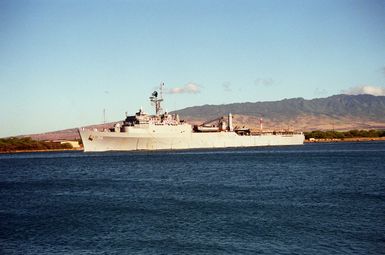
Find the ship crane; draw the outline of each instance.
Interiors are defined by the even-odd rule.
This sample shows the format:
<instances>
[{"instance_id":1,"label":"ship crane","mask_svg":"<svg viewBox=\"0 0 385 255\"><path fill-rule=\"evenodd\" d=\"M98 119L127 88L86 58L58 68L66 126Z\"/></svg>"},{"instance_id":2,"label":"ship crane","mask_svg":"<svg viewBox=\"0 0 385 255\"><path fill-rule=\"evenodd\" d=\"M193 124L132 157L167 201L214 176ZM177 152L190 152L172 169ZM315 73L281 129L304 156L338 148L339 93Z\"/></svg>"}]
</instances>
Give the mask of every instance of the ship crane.
<instances>
[{"instance_id":1,"label":"ship crane","mask_svg":"<svg viewBox=\"0 0 385 255\"><path fill-rule=\"evenodd\" d=\"M219 124L224 118L223 116L210 120L206 121L199 126L205 126L216 121L218 121Z\"/></svg>"},{"instance_id":2,"label":"ship crane","mask_svg":"<svg viewBox=\"0 0 385 255\"><path fill-rule=\"evenodd\" d=\"M200 125L198 126L194 126L194 130L200 132L211 132L230 131L230 132L234 131L232 121L233 116L230 112L228 115L228 122L226 123L224 115L217 118L206 121ZM217 124L215 125L209 125L210 123L214 123L212 122L217 122Z\"/></svg>"}]
</instances>

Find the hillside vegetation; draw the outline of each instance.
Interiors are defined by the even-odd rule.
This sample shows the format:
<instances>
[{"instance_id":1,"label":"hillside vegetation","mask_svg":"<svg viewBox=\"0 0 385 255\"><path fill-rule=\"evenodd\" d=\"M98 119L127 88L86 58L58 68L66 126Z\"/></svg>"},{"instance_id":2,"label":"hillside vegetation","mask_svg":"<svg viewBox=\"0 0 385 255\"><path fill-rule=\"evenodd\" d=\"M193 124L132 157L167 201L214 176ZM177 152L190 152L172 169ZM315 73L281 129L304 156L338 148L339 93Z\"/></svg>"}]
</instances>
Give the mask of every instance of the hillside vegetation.
<instances>
[{"instance_id":1,"label":"hillside vegetation","mask_svg":"<svg viewBox=\"0 0 385 255\"><path fill-rule=\"evenodd\" d=\"M372 138L385 137L385 130L352 130L343 132L335 131L322 131L316 130L318 131L305 132L305 138L308 139L312 138L317 139L336 139L355 138Z\"/></svg>"},{"instance_id":2,"label":"hillside vegetation","mask_svg":"<svg viewBox=\"0 0 385 255\"><path fill-rule=\"evenodd\" d=\"M6 138L0 139L0 152L24 151L37 151L41 150L64 149L73 149L72 145L67 143L63 144L56 142L50 142L38 141L34 140L29 137L25 137L21 138L11 137L13 138Z\"/></svg>"}]
</instances>

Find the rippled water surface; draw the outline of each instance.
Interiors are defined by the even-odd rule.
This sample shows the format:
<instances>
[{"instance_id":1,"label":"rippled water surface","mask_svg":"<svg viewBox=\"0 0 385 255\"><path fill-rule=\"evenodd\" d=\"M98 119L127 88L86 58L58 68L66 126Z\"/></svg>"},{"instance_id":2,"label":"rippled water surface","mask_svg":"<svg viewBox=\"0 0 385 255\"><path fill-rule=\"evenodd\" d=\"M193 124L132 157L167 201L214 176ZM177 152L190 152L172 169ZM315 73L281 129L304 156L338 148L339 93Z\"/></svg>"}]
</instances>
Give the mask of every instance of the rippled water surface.
<instances>
[{"instance_id":1,"label":"rippled water surface","mask_svg":"<svg viewBox=\"0 0 385 255\"><path fill-rule=\"evenodd\" d=\"M309 144L290 147L268 147L249 149L208 150L123 153L119 152L97 153L68 152L64 153L29 153L0 155L0 254L385 254L385 142L369 142L364 143Z\"/></svg>"}]
</instances>

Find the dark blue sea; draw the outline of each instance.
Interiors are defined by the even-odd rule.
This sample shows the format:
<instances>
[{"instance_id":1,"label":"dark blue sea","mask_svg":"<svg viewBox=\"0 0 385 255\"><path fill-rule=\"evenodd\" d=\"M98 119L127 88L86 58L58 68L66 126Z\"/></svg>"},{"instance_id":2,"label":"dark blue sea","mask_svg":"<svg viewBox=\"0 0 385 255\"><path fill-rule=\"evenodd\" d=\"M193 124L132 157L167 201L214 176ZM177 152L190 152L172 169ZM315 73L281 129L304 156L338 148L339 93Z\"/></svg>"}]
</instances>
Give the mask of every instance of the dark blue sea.
<instances>
[{"instance_id":1,"label":"dark blue sea","mask_svg":"<svg viewBox=\"0 0 385 255\"><path fill-rule=\"evenodd\" d=\"M284 147L266 147L247 149L199 150L189 151L84 153L71 152L0 154L0 254L198 254L385 254L385 142L351 143L306 144L302 146Z\"/></svg>"}]
</instances>

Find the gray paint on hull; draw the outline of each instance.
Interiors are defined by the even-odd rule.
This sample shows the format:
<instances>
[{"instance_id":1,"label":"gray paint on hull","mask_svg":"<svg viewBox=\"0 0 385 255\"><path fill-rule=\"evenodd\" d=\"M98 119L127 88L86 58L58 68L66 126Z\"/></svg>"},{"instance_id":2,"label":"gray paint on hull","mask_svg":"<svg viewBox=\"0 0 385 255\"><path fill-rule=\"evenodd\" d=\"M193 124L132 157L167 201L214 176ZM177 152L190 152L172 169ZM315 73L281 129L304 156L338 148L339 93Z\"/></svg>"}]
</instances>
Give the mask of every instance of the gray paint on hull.
<instances>
[{"instance_id":1,"label":"gray paint on hull","mask_svg":"<svg viewBox=\"0 0 385 255\"><path fill-rule=\"evenodd\" d=\"M85 152L102 151L124 151L147 150L167 150L188 149L211 148L244 147L270 146L289 145L301 145L304 141L304 137L303 133L290 135L286 134L267 134L252 136L241 136L233 132L202 133L186 132L159 132L156 134L149 132L126 132L122 133L94 131L88 130L78 130L82 139Z\"/></svg>"}]
</instances>

